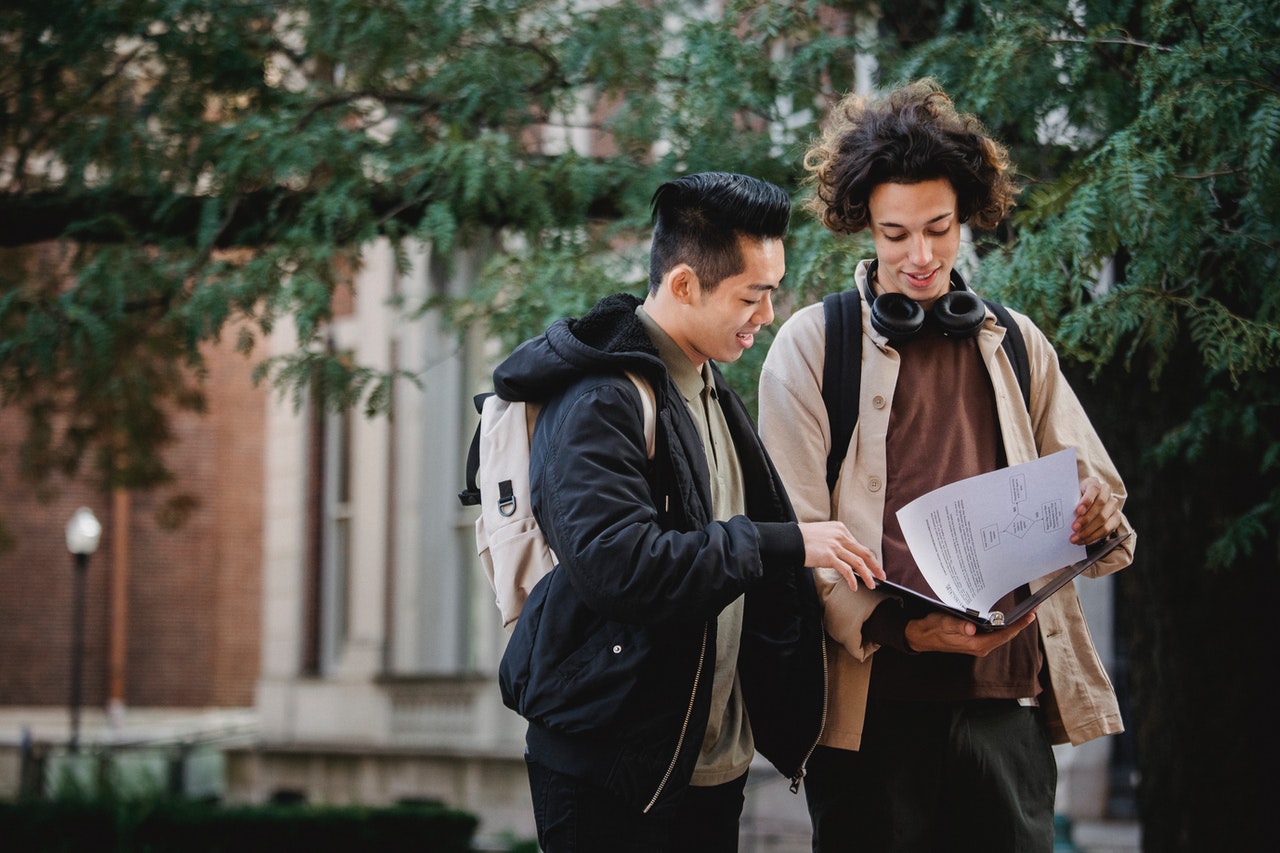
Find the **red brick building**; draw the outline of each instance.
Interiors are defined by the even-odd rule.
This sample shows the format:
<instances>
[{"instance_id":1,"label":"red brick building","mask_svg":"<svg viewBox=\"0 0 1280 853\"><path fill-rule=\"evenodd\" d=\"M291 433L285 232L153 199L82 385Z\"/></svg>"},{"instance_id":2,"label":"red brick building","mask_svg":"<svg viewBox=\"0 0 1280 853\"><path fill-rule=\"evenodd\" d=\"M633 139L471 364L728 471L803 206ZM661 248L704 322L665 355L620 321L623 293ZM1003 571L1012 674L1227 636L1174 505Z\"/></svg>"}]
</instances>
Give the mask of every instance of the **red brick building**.
<instances>
[{"instance_id":1,"label":"red brick building","mask_svg":"<svg viewBox=\"0 0 1280 853\"><path fill-rule=\"evenodd\" d=\"M0 409L0 522L13 540L0 554L0 707L66 706L70 696L75 572L65 541L65 525L78 506L89 506L103 526L102 540L86 572L82 702L84 708L105 708L114 698L127 707L252 707L260 667L263 443L267 390L252 386L250 360L227 346L207 350L207 414L179 413L174 418L175 441L165 455L175 476L174 487L198 499L182 527L165 529L156 514L171 492L104 494L77 482L56 482L42 501L18 473L16 452L24 422L20 412Z\"/></svg>"}]
</instances>

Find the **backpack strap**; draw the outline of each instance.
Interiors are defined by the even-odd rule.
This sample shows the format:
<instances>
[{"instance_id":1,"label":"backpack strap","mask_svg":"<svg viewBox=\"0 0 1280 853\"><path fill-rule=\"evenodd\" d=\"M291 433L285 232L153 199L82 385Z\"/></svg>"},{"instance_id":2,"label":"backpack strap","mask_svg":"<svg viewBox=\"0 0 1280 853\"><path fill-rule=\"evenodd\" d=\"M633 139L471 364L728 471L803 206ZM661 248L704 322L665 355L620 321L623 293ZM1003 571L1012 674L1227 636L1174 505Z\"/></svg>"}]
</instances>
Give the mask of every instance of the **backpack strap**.
<instances>
[{"instance_id":1,"label":"backpack strap","mask_svg":"<svg viewBox=\"0 0 1280 853\"><path fill-rule=\"evenodd\" d=\"M481 427L478 422L469 447L465 471L466 488L458 493L458 498L462 506L480 506L481 498L480 490L477 481L477 476L479 465ZM493 393L489 392L475 395L473 402L477 413L482 413L485 399Z\"/></svg>"},{"instance_id":2,"label":"backpack strap","mask_svg":"<svg viewBox=\"0 0 1280 853\"><path fill-rule=\"evenodd\" d=\"M632 371L626 371L626 375L636 387L640 395L643 415L643 429L646 442L647 457L652 460L655 455L656 425L656 397L649 383L638 374Z\"/></svg>"},{"instance_id":3,"label":"backpack strap","mask_svg":"<svg viewBox=\"0 0 1280 853\"><path fill-rule=\"evenodd\" d=\"M1025 341L1020 329L1005 306L992 300L983 299L984 303L990 308L1006 331L1001 343L1015 371L1025 408L1030 412L1030 370Z\"/></svg>"},{"instance_id":4,"label":"backpack strap","mask_svg":"<svg viewBox=\"0 0 1280 853\"><path fill-rule=\"evenodd\" d=\"M862 297L857 287L825 296L823 302L826 328L822 394L830 425L831 443L827 459L826 478L829 493L833 490L859 414L862 350Z\"/></svg>"}]
</instances>

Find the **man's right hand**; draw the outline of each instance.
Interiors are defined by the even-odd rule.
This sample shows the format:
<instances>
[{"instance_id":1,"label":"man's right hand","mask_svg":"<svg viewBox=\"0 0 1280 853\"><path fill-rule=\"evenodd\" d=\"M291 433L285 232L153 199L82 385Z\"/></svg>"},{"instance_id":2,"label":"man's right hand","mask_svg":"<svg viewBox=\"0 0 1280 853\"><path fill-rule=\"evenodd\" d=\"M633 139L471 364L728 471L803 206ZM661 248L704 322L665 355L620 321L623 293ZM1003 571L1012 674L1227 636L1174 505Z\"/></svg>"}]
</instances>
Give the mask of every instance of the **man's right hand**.
<instances>
[{"instance_id":1,"label":"man's right hand","mask_svg":"<svg viewBox=\"0 0 1280 853\"><path fill-rule=\"evenodd\" d=\"M975 624L959 617L944 613L935 612L918 619L908 621L905 628L905 638L908 645L914 652L927 652L931 651L973 655L977 657L983 657L1011 640L1035 621L1034 611L999 631L980 632Z\"/></svg>"},{"instance_id":2,"label":"man's right hand","mask_svg":"<svg viewBox=\"0 0 1280 853\"><path fill-rule=\"evenodd\" d=\"M877 579L885 579L885 573L876 560L873 552L854 538L845 524L839 521L798 523L805 543L805 565L811 568L833 568L842 575L851 589L857 589L859 577L868 588L875 588Z\"/></svg>"}]
</instances>

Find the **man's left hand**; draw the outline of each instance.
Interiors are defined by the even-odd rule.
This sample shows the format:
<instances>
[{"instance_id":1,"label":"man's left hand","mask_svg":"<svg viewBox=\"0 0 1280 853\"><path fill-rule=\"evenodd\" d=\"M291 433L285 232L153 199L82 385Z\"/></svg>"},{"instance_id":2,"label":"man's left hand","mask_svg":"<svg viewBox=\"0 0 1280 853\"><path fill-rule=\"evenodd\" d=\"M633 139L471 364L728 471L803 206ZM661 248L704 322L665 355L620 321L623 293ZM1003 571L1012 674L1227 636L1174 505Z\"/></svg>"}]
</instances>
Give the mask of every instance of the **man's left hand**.
<instances>
[{"instance_id":1,"label":"man's left hand","mask_svg":"<svg viewBox=\"0 0 1280 853\"><path fill-rule=\"evenodd\" d=\"M1075 509L1075 514L1070 541L1075 544L1088 544L1101 540L1115 531L1120 523L1119 500L1113 495L1109 486L1095 477L1089 477L1081 482L1081 498Z\"/></svg>"}]
</instances>

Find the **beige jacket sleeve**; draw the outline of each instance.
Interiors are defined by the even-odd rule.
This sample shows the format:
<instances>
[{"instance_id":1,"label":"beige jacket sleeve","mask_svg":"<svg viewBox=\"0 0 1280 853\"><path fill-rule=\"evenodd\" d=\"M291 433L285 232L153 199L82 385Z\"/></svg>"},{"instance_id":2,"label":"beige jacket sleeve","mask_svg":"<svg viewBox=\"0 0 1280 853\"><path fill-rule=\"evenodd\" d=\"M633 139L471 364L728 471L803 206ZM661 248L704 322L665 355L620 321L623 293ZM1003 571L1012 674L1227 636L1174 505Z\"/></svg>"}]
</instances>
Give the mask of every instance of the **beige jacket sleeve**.
<instances>
[{"instance_id":1,"label":"beige jacket sleeve","mask_svg":"<svg viewBox=\"0 0 1280 853\"><path fill-rule=\"evenodd\" d=\"M988 345L992 351L983 353L993 364L993 385L1006 391L996 395L1008 463L1012 465L1039 458L1069 447L1075 447L1079 480L1094 476L1109 486L1123 509L1128 495L1120 475L1072 388L1061 371L1057 354L1041 330L1025 315L1011 310L1026 343L1032 375L1029 419L1020 397L1006 389L1017 389L1016 377L996 340ZM1131 535L1120 547L1086 571L1087 577L1100 577L1124 568L1132 562L1137 536ZM1134 534L1129 521L1122 513L1117 535Z\"/></svg>"}]
</instances>

